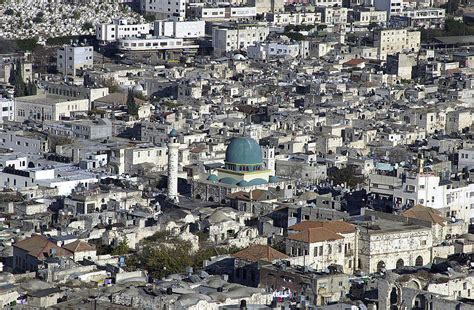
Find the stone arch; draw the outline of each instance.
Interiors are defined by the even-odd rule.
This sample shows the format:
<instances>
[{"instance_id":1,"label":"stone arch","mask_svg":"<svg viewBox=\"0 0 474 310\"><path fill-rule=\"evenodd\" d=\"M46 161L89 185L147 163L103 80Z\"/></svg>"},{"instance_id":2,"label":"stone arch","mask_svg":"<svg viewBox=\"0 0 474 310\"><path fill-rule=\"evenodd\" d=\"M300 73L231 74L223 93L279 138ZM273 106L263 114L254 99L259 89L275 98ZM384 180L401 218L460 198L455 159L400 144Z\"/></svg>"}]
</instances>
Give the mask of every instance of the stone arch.
<instances>
[{"instance_id":1,"label":"stone arch","mask_svg":"<svg viewBox=\"0 0 474 310\"><path fill-rule=\"evenodd\" d=\"M28 168L35 168L35 164L34 163L30 161L28 164Z\"/></svg>"},{"instance_id":2,"label":"stone arch","mask_svg":"<svg viewBox=\"0 0 474 310\"><path fill-rule=\"evenodd\" d=\"M415 266L423 266L423 258L422 256L418 256L415 261Z\"/></svg>"},{"instance_id":3,"label":"stone arch","mask_svg":"<svg viewBox=\"0 0 474 310\"><path fill-rule=\"evenodd\" d=\"M393 287L390 293L389 299L390 301L390 309L393 310L398 309L397 303L398 305L400 298L400 297L399 293L396 287Z\"/></svg>"},{"instance_id":4,"label":"stone arch","mask_svg":"<svg viewBox=\"0 0 474 310\"><path fill-rule=\"evenodd\" d=\"M381 272L383 268L384 270L385 268L385 262L383 261L379 261L377 264L377 272Z\"/></svg>"},{"instance_id":5,"label":"stone arch","mask_svg":"<svg viewBox=\"0 0 474 310\"><path fill-rule=\"evenodd\" d=\"M415 296L412 303L412 309L415 310L427 310L428 308L428 301L425 295L421 294L419 294Z\"/></svg>"},{"instance_id":6,"label":"stone arch","mask_svg":"<svg viewBox=\"0 0 474 310\"><path fill-rule=\"evenodd\" d=\"M402 267L404 266L404 262L403 259L398 259L396 263L396 267L397 269Z\"/></svg>"}]
</instances>

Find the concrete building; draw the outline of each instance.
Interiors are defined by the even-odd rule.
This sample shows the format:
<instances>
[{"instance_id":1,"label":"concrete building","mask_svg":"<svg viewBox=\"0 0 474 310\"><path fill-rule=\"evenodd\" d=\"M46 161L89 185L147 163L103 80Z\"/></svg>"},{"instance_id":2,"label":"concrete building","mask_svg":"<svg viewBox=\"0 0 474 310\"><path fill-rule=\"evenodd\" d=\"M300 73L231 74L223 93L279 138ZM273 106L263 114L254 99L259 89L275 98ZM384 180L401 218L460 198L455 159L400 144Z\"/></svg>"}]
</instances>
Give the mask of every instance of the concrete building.
<instances>
[{"instance_id":1,"label":"concrete building","mask_svg":"<svg viewBox=\"0 0 474 310\"><path fill-rule=\"evenodd\" d=\"M263 25L253 24L227 24L225 25L220 25L213 28L212 35L212 42L215 55L223 55L228 52L243 50L245 51L247 47L256 43L264 41L269 34L269 28Z\"/></svg>"},{"instance_id":2,"label":"concrete building","mask_svg":"<svg viewBox=\"0 0 474 310\"><path fill-rule=\"evenodd\" d=\"M368 26L371 24L377 24L379 25L387 23L387 12L384 10L377 10L373 7L368 8L358 8L353 10L349 12L350 16L350 21L359 26Z\"/></svg>"},{"instance_id":3,"label":"concrete building","mask_svg":"<svg viewBox=\"0 0 474 310\"><path fill-rule=\"evenodd\" d=\"M190 18L198 19L202 21L208 21L206 22L217 21L227 21L231 20L238 21L248 21L256 19L257 12L256 8L252 6L229 6L217 7L199 6L195 5L189 7Z\"/></svg>"},{"instance_id":4,"label":"concrete building","mask_svg":"<svg viewBox=\"0 0 474 310\"><path fill-rule=\"evenodd\" d=\"M183 21L186 17L186 4L189 2L186 0L177 0L173 1L161 0L140 0L140 7L142 12L146 15L153 15L157 19L174 19L178 21Z\"/></svg>"},{"instance_id":5,"label":"concrete building","mask_svg":"<svg viewBox=\"0 0 474 310\"><path fill-rule=\"evenodd\" d=\"M291 12L287 13L279 12L277 13L270 13L266 15L267 20L271 23L276 26L299 25L315 25L321 22L321 14L318 12Z\"/></svg>"},{"instance_id":6,"label":"concrete building","mask_svg":"<svg viewBox=\"0 0 474 310\"><path fill-rule=\"evenodd\" d=\"M285 4L284 0L250 0L246 3L251 7L255 7L256 9L256 14L273 13L283 11L284 11L284 4Z\"/></svg>"},{"instance_id":7,"label":"concrete building","mask_svg":"<svg viewBox=\"0 0 474 310\"><path fill-rule=\"evenodd\" d=\"M421 33L418 31L409 31L406 29L386 29L382 30L374 31L374 47L378 48L379 59L386 60L387 56L406 51L407 52L419 52L421 45Z\"/></svg>"},{"instance_id":8,"label":"concrete building","mask_svg":"<svg viewBox=\"0 0 474 310\"><path fill-rule=\"evenodd\" d=\"M149 23L139 24L129 24L126 19L114 19L111 24L100 24L96 25L96 37L98 41L105 42L115 42L123 38L136 37L143 35L150 34L151 27Z\"/></svg>"},{"instance_id":9,"label":"concrete building","mask_svg":"<svg viewBox=\"0 0 474 310\"><path fill-rule=\"evenodd\" d=\"M200 20L192 21L186 21L164 20L154 21L154 35L157 37L167 37L188 39L192 38L193 39L203 37L205 36L205 21Z\"/></svg>"},{"instance_id":10,"label":"concrete building","mask_svg":"<svg viewBox=\"0 0 474 310\"><path fill-rule=\"evenodd\" d=\"M14 100L6 98L0 98L0 105L1 111L0 116L2 121L13 121L14 119Z\"/></svg>"},{"instance_id":11,"label":"concrete building","mask_svg":"<svg viewBox=\"0 0 474 310\"><path fill-rule=\"evenodd\" d=\"M374 5L377 10L379 10L386 11L389 19L392 15L398 15L402 13L404 9L404 2L401 0L374 0Z\"/></svg>"},{"instance_id":12,"label":"concrete building","mask_svg":"<svg viewBox=\"0 0 474 310\"><path fill-rule=\"evenodd\" d=\"M93 67L93 46L64 46L57 50L57 70L64 75L76 76L79 70L84 70Z\"/></svg>"},{"instance_id":13,"label":"concrete building","mask_svg":"<svg viewBox=\"0 0 474 310\"><path fill-rule=\"evenodd\" d=\"M80 99L72 100L69 98L55 95L45 94L43 95L38 95L21 97L15 98L15 121L22 122L26 120L40 121L57 121L63 118L71 116L71 113L79 111L85 112L89 110L89 99Z\"/></svg>"},{"instance_id":14,"label":"concrete building","mask_svg":"<svg viewBox=\"0 0 474 310\"><path fill-rule=\"evenodd\" d=\"M133 38L128 38L119 40L119 49L123 51L155 51L178 50L197 50L198 46L190 42L186 41L181 38L160 37L146 36L147 37Z\"/></svg>"},{"instance_id":15,"label":"concrete building","mask_svg":"<svg viewBox=\"0 0 474 310\"><path fill-rule=\"evenodd\" d=\"M263 42L256 43L255 45L248 46L247 51L247 57L254 59L264 60L272 58L304 58L309 57L310 52L309 50L310 45L308 41L300 41L293 43Z\"/></svg>"}]
</instances>

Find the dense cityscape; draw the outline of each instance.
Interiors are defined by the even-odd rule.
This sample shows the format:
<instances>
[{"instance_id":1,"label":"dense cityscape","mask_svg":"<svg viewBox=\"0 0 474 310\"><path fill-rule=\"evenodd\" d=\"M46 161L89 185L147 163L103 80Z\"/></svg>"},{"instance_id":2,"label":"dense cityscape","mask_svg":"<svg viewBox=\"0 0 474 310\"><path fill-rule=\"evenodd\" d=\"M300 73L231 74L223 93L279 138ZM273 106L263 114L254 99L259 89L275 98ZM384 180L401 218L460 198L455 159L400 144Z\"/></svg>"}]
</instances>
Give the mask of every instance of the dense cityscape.
<instances>
[{"instance_id":1,"label":"dense cityscape","mask_svg":"<svg viewBox=\"0 0 474 310\"><path fill-rule=\"evenodd\" d=\"M0 309L28 309L293 310L474 310L474 49L474 2L453 0L233 0L226 2L207 0L122 0L118 1L0 0L0 263Z\"/></svg>"}]
</instances>

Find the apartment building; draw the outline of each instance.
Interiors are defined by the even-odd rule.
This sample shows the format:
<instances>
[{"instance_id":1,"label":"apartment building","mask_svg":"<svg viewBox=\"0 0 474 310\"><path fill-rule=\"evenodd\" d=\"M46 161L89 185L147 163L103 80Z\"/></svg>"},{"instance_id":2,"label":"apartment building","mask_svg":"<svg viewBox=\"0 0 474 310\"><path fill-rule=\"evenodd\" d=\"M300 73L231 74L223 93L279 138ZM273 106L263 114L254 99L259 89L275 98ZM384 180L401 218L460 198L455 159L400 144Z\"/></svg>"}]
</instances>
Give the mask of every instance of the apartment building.
<instances>
[{"instance_id":1,"label":"apartment building","mask_svg":"<svg viewBox=\"0 0 474 310\"><path fill-rule=\"evenodd\" d=\"M126 19L114 19L111 24L100 24L96 25L96 37L98 41L105 42L115 42L120 39L125 38L134 37L138 37L142 35L150 33L151 27L149 23L139 24L129 24Z\"/></svg>"},{"instance_id":2,"label":"apartment building","mask_svg":"<svg viewBox=\"0 0 474 310\"><path fill-rule=\"evenodd\" d=\"M205 36L205 21L201 20L191 21L184 21L164 20L154 21L154 35L157 37L167 37L188 39L191 38L199 38Z\"/></svg>"},{"instance_id":3,"label":"apartment building","mask_svg":"<svg viewBox=\"0 0 474 310\"><path fill-rule=\"evenodd\" d=\"M76 76L78 70L82 70L93 67L93 46L64 46L57 50L57 70L64 75Z\"/></svg>"},{"instance_id":4,"label":"apartment building","mask_svg":"<svg viewBox=\"0 0 474 310\"><path fill-rule=\"evenodd\" d=\"M313 25L317 24L321 22L321 13L317 12L288 12L282 13L270 13L266 15L267 20L271 23L276 26L299 25Z\"/></svg>"},{"instance_id":5,"label":"apartment building","mask_svg":"<svg viewBox=\"0 0 474 310\"><path fill-rule=\"evenodd\" d=\"M173 19L179 21L183 21L186 17L186 6L188 2L187 0L174 0L170 1L166 0L140 0L140 7L142 12L146 15L152 15L156 17L156 19Z\"/></svg>"},{"instance_id":6,"label":"apartment building","mask_svg":"<svg viewBox=\"0 0 474 310\"><path fill-rule=\"evenodd\" d=\"M66 97L47 94L42 94L40 95L28 96L15 98L15 121L22 122L26 120L42 121L49 120L53 120L57 121L65 117L71 117L71 112L82 111L89 111L89 99L80 99L72 100Z\"/></svg>"},{"instance_id":7,"label":"apartment building","mask_svg":"<svg viewBox=\"0 0 474 310\"><path fill-rule=\"evenodd\" d=\"M421 31L409 31L406 29L386 29L382 30L378 30L374 32L374 47L378 48L379 60L386 60L387 56L406 51L409 52L417 52L420 50L421 42Z\"/></svg>"},{"instance_id":8,"label":"apartment building","mask_svg":"<svg viewBox=\"0 0 474 310\"><path fill-rule=\"evenodd\" d=\"M387 12L383 10L377 10L373 7L369 7L367 8L357 8L350 12L350 21L359 26L368 26L371 24L385 24L387 21Z\"/></svg>"},{"instance_id":9,"label":"apartment building","mask_svg":"<svg viewBox=\"0 0 474 310\"><path fill-rule=\"evenodd\" d=\"M223 55L228 52L242 50L246 50L248 46L264 41L269 34L269 29L267 26L256 24L225 24L213 28L212 37L212 42L215 55Z\"/></svg>"},{"instance_id":10,"label":"apartment building","mask_svg":"<svg viewBox=\"0 0 474 310\"><path fill-rule=\"evenodd\" d=\"M162 37L147 36L145 37L120 39L118 48L123 51L147 51L170 50L184 50L182 49L194 50L198 49L199 46L180 38Z\"/></svg>"},{"instance_id":11,"label":"apartment building","mask_svg":"<svg viewBox=\"0 0 474 310\"><path fill-rule=\"evenodd\" d=\"M200 6L194 5L189 7L188 11L189 11L190 18L197 19L204 21L218 21L241 20L255 20L257 13L255 6L243 6L235 7L237 6L216 7Z\"/></svg>"}]
</instances>

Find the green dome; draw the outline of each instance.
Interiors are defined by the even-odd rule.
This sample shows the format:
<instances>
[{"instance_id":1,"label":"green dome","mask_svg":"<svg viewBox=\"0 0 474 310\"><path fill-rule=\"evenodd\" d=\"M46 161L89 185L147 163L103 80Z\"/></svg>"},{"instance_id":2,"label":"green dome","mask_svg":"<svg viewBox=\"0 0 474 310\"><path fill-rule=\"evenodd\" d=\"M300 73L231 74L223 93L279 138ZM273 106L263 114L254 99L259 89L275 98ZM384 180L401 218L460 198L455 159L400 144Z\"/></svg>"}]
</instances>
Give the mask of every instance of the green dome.
<instances>
[{"instance_id":1,"label":"green dome","mask_svg":"<svg viewBox=\"0 0 474 310\"><path fill-rule=\"evenodd\" d=\"M270 176L269 178L269 182L272 183L279 182L279 178L276 176Z\"/></svg>"},{"instance_id":2,"label":"green dome","mask_svg":"<svg viewBox=\"0 0 474 310\"><path fill-rule=\"evenodd\" d=\"M259 185L261 185L269 183L265 180L261 178L258 178L254 179L248 182L249 187L250 186Z\"/></svg>"},{"instance_id":3,"label":"green dome","mask_svg":"<svg viewBox=\"0 0 474 310\"><path fill-rule=\"evenodd\" d=\"M225 184L234 185L237 183L237 180L233 178L229 177L225 177L221 179L218 181Z\"/></svg>"},{"instance_id":4,"label":"green dome","mask_svg":"<svg viewBox=\"0 0 474 310\"><path fill-rule=\"evenodd\" d=\"M244 180L242 180L236 184L239 186L248 186L248 182Z\"/></svg>"},{"instance_id":5,"label":"green dome","mask_svg":"<svg viewBox=\"0 0 474 310\"><path fill-rule=\"evenodd\" d=\"M258 143L254 139L247 137L233 137L231 141L227 148L226 153L225 160L226 164L247 165L260 165L263 163L261 149Z\"/></svg>"},{"instance_id":6,"label":"green dome","mask_svg":"<svg viewBox=\"0 0 474 310\"><path fill-rule=\"evenodd\" d=\"M217 182L218 181L218 177L216 175L212 174L208 176L207 179L208 180L213 182Z\"/></svg>"}]
</instances>

